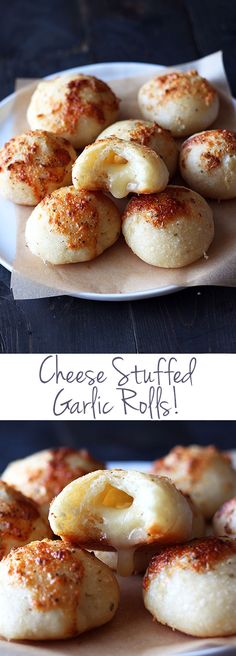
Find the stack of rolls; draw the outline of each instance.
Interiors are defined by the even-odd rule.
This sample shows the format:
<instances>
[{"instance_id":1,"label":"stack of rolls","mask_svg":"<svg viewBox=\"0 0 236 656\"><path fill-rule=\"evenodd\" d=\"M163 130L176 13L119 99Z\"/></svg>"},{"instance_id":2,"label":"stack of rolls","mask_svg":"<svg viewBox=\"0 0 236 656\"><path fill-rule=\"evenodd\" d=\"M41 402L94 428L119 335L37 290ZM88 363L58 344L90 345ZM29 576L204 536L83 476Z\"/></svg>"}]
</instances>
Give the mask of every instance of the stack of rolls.
<instances>
[{"instance_id":1,"label":"stack of rolls","mask_svg":"<svg viewBox=\"0 0 236 656\"><path fill-rule=\"evenodd\" d=\"M0 635L9 640L43 640L69 638L104 624L113 618L118 608L120 595L116 574L127 577L144 573L143 586L144 606L159 623L197 637L227 636L236 633L235 603L236 599L236 544L235 540L236 474L229 457L212 446L204 447L195 445L188 447L177 447L163 458L153 464L151 474L127 469L104 469L88 452L65 448L44 451L11 464L6 469L0 482ZM212 520L212 535L207 536L207 523Z\"/></svg>"},{"instance_id":2,"label":"stack of rolls","mask_svg":"<svg viewBox=\"0 0 236 656\"><path fill-rule=\"evenodd\" d=\"M156 267L175 268L187 266L201 258L205 258L214 237L214 224L212 208L206 199L230 199L236 197L236 170L234 166L236 155L236 138L234 133L226 129L211 129L212 125L217 118L220 102L216 89L195 70L167 72L147 81L139 90L137 102L143 118L129 118L118 121L119 102L112 90L107 84L92 76L73 73L40 82L33 94L26 114L31 130L10 140L0 151L0 192L14 202L29 205L36 205L28 219L25 233L26 243L33 254L47 263L58 265L89 261L99 256L117 241L122 231L125 241L134 254L148 264ZM184 183L172 184L178 166ZM122 214L115 199L128 199ZM188 138L180 145L179 140Z\"/></svg>"}]
</instances>

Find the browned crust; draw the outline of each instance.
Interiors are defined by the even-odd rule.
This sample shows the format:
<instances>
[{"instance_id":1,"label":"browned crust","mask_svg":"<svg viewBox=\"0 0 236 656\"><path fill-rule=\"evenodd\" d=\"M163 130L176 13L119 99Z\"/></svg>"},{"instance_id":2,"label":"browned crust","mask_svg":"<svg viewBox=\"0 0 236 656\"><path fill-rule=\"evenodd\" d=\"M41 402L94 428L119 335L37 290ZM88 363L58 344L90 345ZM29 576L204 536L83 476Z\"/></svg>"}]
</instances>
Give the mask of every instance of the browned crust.
<instances>
[{"instance_id":1,"label":"browned crust","mask_svg":"<svg viewBox=\"0 0 236 656\"><path fill-rule=\"evenodd\" d=\"M52 112L56 119L56 115L60 115L61 126L57 126L57 134L67 132L72 135L76 132L79 118L83 115L88 118L92 118L102 125L106 122L106 112L115 113L119 107L119 102L114 93L106 83L92 76L79 75L67 83L67 90L65 100L54 105ZM100 96L97 102L92 99L93 94L97 94ZM85 97L89 92L91 93L91 100ZM40 114L39 118L45 117L45 114Z\"/></svg>"},{"instance_id":2,"label":"browned crust","mask_svg":"<svg viewBox=\"0 0 236 656\"><path fill-rule=\"evenodd\" d=\"M2 555L5 551L4 544L4 540L13 539L21 541L27 541L33 529L34 523L40 518L40 514L36 504L33 501L16 490L3 481L0 481L0 489L5 489L7 494L9 494L9 500L0 499L0 536Z\"/></svg>"},{"instance_id":3,"label":"browned crust","mask_svg":"<svg viewBox=\"0 0 236 656\"><path fill-rule=\"evenodd\" d=\"M213 445L208 445L210 446L200 448L195 452L191 447L175 446L167 456L154 462L152 466L152 472L157 474L161 473L162 475L171 476L172 472L178 472L179 466L182 462L185 464L187 475L191 478L192 482L198 481L201 477L203 473L216 458L219 458L230 464L228 456L216 449Z\"/></svg>"},{"instance_id":4,"label":"browned crust","mask_svg":"<svg viewBox=\"0 0 236 656\"><path fill-rule=\"evenodd\" d=\"M200 158L202 167L205 171L210 172L221 165L223 157L228 154L229 156L236 155L236 132L220 129L215 130L210 130L202 132L192 136L183 143L181 150L182 152L181 165L185 168L185 162L184 157L188 156L189 152L191 151L195 144L201 144L207 148L207 150L201 154Z\"/></svg>"},{"instance_id":5,"label":"browned crust","mask_svg":"<svg viewBox=\"0 0 236 656\"><path fill-rule=\"evenodd\" d=\"M84 575L84 570L83 565L77 554L78 552L68 545L59 540L52 541L48 540L37 541L13 551L8 555L7 560L8 572L14 581L14 585L18 584L32 591L32 602L33 608L43 612L56 609L64 609L67 613L75 614L79 599L81 583Z\"/></svg>"},{"instance_id":6,"label":"browned crust","mask_svg":"<svg viewBox=\"0 0 236 656\"><path fill-rule=\"evenodd\" d=\"M157 134L161 135L172 141L171 133L169 130L162 128L156 123L154 122L149 125L144 124L144 122L136 120L135 126L130 132L130 141L133 141L148 147L150 142L150 139Z\"/></svg>"},{"instance_id":7,"label":"browned crust","mask_svg":"<svg viewBox=\"0 0 236 656\"><path fill-rule=\"evenodd\" d=\"M174 222L183 217L187 219L193 217L193 210L195 214L195 200L192 195L192 191L186 188L176 186L173 188L168 188L164 191L158 194L153 194L133 196L127 206L122 218L124 220L135 213L142 214L142 216L147 222L152 223L155 228L165 228L169 223Z\"/></svg>"},{"instance_id":8,"label":"browned crust","mask_svg":"<svg viewBox=\"0 0 236 656\"><path fill-rule=\"evenodd\" d=\"M76 250L80 248L88 248L96 257L97 247L97 242L99 222L99 217L98 212L90 192L84 192L83 197L71 187L62 195L56 193L46 196L42 202L49 213L49 224L53 226L57 233L64 235L67 239L67 248L71 250Z\"/></svg>"},{"instance_id":9,"label":"browned crust","mask_svg":"<svg viewBox=\"0 0 236 656\"><path fill-rule=\"evenodd\" d=\"M202 573L214 569L220 563L236 554L236 542L233 540L225 540L215 537L210 537L195 540L183 545L177 545L169 547L153 557L150 563L145 576L143 584L146 591L152 579L157 576L167 568L177 567L180 569L191 569L198 573Z\"/></svg>"},{"instance_id":10,"label":"browned crust","mask_svg":"<svg viewBox=\"0 0 236 656\"><path fill-rule=\"evenodd\" d=\"M71 144L66 140L60 137L59 138L49 132L38 130L37 132L33 131L29 131L20 136L14 137L6 143L0 151L0 172L5 170L12 174L12 181L17 180L26 184L30 187L35 197L38 202L44 198L48 190L48 186L53 183L59 187L65 178L65 169L69 164L74 162L75 156L73 157ZM41 138L47 140L48 146L53 152L47 156L40 154L40 146L37 142L31 145L27 143L27 136L37 139ZM27 152L22 160L11 161L15 155L16 148L20 152L23 148L27 148Z\"/></svg>"},{"instance_id":11,"label":"browned crust","mask_svg":"<svg viewBox=\"0 0 236 656\"><path fill-rule=\"evenodd\" d=\"M40 494L40 497L36 500L41 504L51 501L54 497L58 495L64 487L74 480L88 473L87 469L82 467L71 465L68 459L71 456L79 456L91 465L91 469L103 469L104 465L91 457L88 451L83 449L79 451L75 449L67 447L62 447L49 450L50 457L49 460L44 469L40 468L35 468L31 470L30 465L27 478L30 485L36 483L37 487L45 490L45 494Z\"/></svg>"},{"instance_id":12,"label":"browned crust","mask_svg":"<svg viewBox=\"0 0 236 656\"><path fill-rule=\"evenodd\" d=\"M186 72L171 72L160 76L156 76L153 81L158 89L163 94L160 102L164 103L174 99L178 99L183 97L183 95L188 96L201 98L207 107L212 103L217 94L216 90L212 86L206 79L198 75L197 71L193 69ZM152 91L150 91L150 98L152 95Z\"/></svg>"}]
</instances>

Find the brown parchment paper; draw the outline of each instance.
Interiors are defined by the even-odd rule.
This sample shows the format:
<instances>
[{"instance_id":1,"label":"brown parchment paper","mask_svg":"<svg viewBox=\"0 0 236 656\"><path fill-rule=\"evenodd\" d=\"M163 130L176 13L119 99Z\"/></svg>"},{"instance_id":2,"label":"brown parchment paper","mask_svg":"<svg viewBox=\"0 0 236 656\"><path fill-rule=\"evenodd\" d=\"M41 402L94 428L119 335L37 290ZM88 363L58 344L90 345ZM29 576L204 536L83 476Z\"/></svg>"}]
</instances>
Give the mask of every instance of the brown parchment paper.
<instances>
[{"instance_id":1,"label":"brown parchment paper","mask_svg":"<svg viewBox=\"0 0 236 656\"><path fill-rule=\"evenodd\" d=\"M165 627L153 621L151 616L144 608L141 591L141 577L131 577L119 580L121 591L121 604L113 621L103 627L92 631L76 639L62 641L21 643L9 643L0 640L0 653L9 656L95 656L143 656L169 656L176 654L190 654L200 649L203 656L208 649L227 648L236 652L236 637L203 639L196 639Z\"/></svg>"},{"instance_id":2,"label":"brown parchment paper","mask_svg":"<svg viewBox=\"0 0 236 656\"><path fill-rule=\"evenodd\" d=\"M112 247L95 260L87 263L59 266L46 265L38 258L32 255L26 246L24 236L25 222L33 209L15 205L17 219L17 242L16 255L12 277L12 286L14 297L18 299L51 296L62 294L89 295L116 294L118 299L122 294L133 294L137 292L145 292L158 289L161 294L171 286L217 285L236 286L236 199L231 201L211 202L215 221L215 238L209 250L207 259L203 258L190 266L179 269L162 269L148 265L134 255L122 238ZM219 52L194 62L190 62L176 67L183 70L194 66L201 75L205 76L216 86L220 93L220 113L213 127L223 127L236 130L236 117L234 104L230 92L223 65L222 54ZM120 118L140 117L137 101L137 91L143 82L153 76L153 72L140 76L111 80L110 85L121 100ZM35 82L24 88L16 95L14 109L15 122L14 135L27 129L26 110L33 91L37 83ZM181 183L180 177L177 182ZM157 73L161 72L159 67Z\"/></svg>"}]
</instances>

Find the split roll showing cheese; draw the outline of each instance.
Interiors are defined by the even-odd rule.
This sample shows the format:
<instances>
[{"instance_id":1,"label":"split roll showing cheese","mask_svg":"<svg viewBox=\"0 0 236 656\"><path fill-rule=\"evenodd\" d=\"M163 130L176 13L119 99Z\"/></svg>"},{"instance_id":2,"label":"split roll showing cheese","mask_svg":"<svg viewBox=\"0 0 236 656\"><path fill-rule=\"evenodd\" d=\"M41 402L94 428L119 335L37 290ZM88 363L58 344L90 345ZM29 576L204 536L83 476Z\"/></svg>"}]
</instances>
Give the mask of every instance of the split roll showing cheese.
<instances>
[{"instance_id":1,"label":"split roll showing cheese","mask_svg":"<svg viewBox=\"0 0 236 656\"><path fill-rule=\"evenodd\" d=\"M169 480L151 475L134 471L114 470L92 472L72 482L55 498L50 507L49 520L53 532L64 540L88 549L105 550L116 550L118 554L118 561L117 572L122 575L130 575L134 569L134 553L137 548L146 545L179 543L190 539L192 535L193 514L188 502Z\"/></svg>"},{"instance_id":2,"label":"split roll showing cheese","mask_svg":"<svg viewBox=\"0 0 236 656\"><path fill-rule=\"evenodd\" d=\"M166 165L159 155L151 149L137 143L127 141L117 138L112 138L102 139L86 147L74 163L72 175L73 183L77 190L85 190L94 191L99 190L108 191L117 199L126 197L131 192L139 194L148 194L161 191L167 186L169 178L169 173Z\"/></svg>"}]
</instances>

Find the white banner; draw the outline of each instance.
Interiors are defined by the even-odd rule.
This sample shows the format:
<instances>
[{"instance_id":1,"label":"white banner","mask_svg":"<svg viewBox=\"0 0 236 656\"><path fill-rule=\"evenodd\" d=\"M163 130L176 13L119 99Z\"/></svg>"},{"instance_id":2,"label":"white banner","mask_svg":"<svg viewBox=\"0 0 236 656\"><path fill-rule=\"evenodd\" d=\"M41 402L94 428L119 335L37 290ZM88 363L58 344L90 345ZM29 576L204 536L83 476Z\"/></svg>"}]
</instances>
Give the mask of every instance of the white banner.
<instances>
[{"instance_id":1,"label":"white banner","mask_svg":"<svg viewBox=\"0 0 236 656\"><path fill-rule=\"evenodd\" d=\"M235 389L236 354L179 354L104 354L58 354L33 355L15 354L2 354L0 360L0 419L52 420L179 420L236 420L236 398Z\"/></svg>"}]
</instances>

